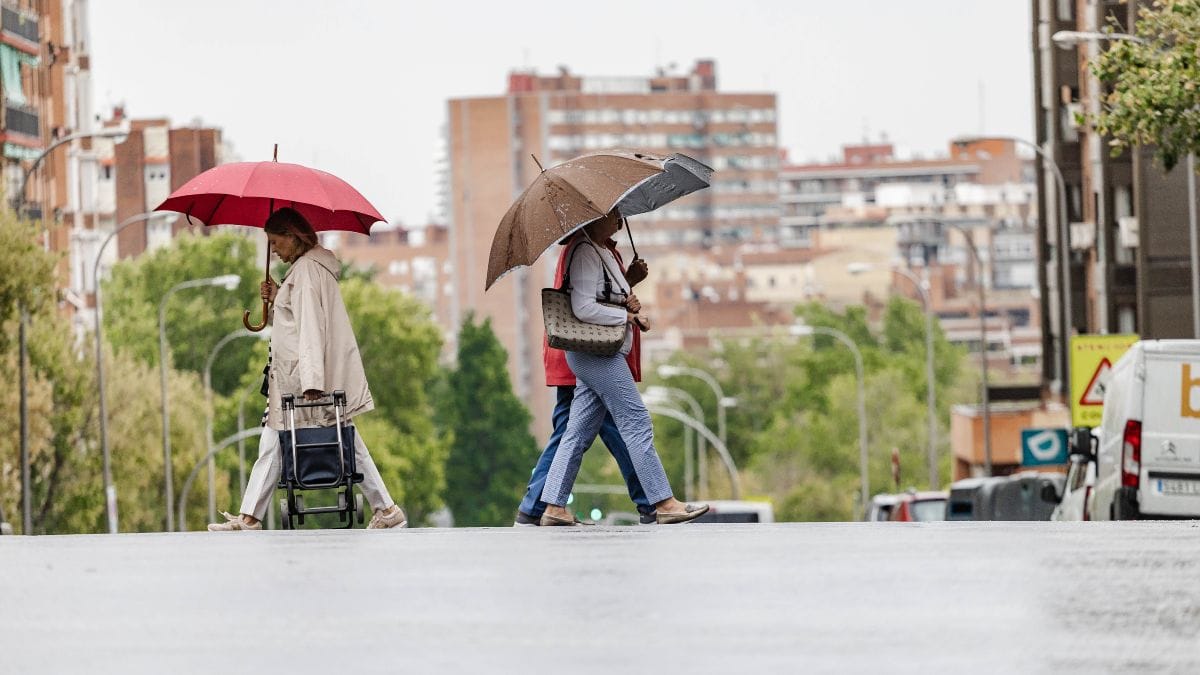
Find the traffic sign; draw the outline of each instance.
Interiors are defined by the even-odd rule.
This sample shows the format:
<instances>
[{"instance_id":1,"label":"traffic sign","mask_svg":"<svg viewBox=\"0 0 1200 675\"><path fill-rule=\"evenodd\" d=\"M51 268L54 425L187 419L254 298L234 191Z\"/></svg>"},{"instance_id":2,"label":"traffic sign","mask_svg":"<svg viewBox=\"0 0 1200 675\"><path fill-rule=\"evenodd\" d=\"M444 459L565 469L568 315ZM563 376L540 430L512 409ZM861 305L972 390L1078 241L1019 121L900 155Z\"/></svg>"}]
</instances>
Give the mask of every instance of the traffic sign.
<instances>
[{"instance_id":1,"label":"traffic sign","mask_svg":"<svg viewBox=\"0 0 1200 675\"><path fill-rule=\"evenodd\" d=\"M1068 439L1066 430L1059 428L1044 429L1040 428L1031 428L1021 430L1022 460L1022 466L1034 466L1064 464L1068 461Z\"/></svg>"},{"instance_id":2,"label":"traffic sign","mask_svg":"<svg viewBox=\"0 0 1200 675\"><path fill-rule=\"evenodd\" d=\"M1138 335L1123 334L1119 335L1077 335L1071 337L1071 386L1067 393L1071 404L1072 424L1078 427L1099 427L1102 418L1104 389L1107 384L1113 365L1131 345L1140 339Z\"/></svg>"}]
</instances>

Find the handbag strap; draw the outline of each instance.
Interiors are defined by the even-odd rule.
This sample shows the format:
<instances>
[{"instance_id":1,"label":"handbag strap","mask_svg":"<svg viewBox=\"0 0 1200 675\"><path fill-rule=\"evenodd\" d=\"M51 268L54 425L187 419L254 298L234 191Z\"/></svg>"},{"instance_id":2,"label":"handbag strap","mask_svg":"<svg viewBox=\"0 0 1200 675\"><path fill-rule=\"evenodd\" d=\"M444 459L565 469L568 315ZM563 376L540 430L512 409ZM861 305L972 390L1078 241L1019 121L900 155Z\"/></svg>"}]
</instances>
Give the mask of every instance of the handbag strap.
<instances>
[{"instance_id":1,"label":"handbag strap","mask_svg":"<svg viewBox=\"0 0 1200 675\"><path fill-rule=\"evenodd\" d=\"M582 244L586 243L596 250L600 260L604 279L604 287L605 301L612 297L612 279L609 272L608 265L597 245L584 235L583 239L572 246L563 275L563 282L559 289L563 290L570 289L570 270L574 255ZM621 289L621 294L628 297L628 293Z\"/></svg>"}]
</instances>

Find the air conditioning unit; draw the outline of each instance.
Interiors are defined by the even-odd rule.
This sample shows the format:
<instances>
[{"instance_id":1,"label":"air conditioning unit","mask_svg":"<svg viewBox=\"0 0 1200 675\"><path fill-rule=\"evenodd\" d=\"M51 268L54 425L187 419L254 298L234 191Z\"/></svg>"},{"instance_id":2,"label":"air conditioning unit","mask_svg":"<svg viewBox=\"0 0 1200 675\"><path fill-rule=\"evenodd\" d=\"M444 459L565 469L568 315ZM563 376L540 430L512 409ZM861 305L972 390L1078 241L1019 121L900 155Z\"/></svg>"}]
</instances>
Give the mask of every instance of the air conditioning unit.
<instances>
[{"instance_id":1,"label":"air conditioning unit","mask_svg":"<svg viewBox=\"0 0 1200 675\"><path fill-rule=\"evenodd\" d=\"M1125 248L1137 248L1139 245L1139 222L1137 217L1133 216L1123 216L1118 219L1118 245Z\"/></svg>"},{"instance_id":2,"label":"air conditioning unit","mask_svg":"<svg viewBox=\"0 0 1200 675\"><path fill-rule=\"evenodd\" d=\"M1095 243L1095 225L1091 222L1074 222L1070 224L1071 250L1088 250L1094 247Z\"/></svg>"}]
</instances>

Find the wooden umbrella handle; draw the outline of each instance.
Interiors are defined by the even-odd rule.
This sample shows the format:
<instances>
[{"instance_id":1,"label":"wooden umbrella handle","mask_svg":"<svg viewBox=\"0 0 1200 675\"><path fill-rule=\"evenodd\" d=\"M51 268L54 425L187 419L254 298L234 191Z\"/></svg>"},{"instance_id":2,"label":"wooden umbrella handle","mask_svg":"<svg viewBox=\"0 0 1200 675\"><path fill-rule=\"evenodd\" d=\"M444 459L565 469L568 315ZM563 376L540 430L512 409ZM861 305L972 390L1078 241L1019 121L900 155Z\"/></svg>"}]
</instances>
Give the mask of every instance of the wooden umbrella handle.
<instances>
[{"instance_id":1,"label":"wooden umbrella handle","mask_svg":"<svg viewBox=\"0 0 1200 675\"><path fill-rule=\"evenodd\" d=\"M270 303L265 300L262 303L262 317L260 323L256 325L250 324L250 310L244 310L243 317L243 324L246 329L253 332L260 332L267 326L270 307ZM270 242L268 239L265 269L265 277L264 281L270 281L270 261L271 249Z\"/></svg>"}]
</instances>

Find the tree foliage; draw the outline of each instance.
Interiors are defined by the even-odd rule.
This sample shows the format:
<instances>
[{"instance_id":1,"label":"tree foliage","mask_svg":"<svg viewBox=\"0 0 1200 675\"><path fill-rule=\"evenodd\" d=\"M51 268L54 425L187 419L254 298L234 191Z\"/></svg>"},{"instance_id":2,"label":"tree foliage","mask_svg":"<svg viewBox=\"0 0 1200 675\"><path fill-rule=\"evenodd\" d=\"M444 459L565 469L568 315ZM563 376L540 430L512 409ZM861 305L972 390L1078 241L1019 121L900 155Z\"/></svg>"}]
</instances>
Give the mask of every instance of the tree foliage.
<instances>
[{"instance_id":1,"label":"tree foliage","mask_svg":"<svg viewBox=\"0 0 1200 675\"><path fill-rule=\"evenodd\" d=\"M856 518L860 471L856 377L853 355L845 345L828 336L797 337L764 329L762 337L725 341L717 353L684 355L676 362L707 370L717 377L724 393L737 399L737 407L728 410L728 446L740 472L744 493L772 499L783 520L842 520ZM873 330L862 307L850 307L840 314L816 303L798 308L798 313L808 325L832 327L847 334L858 346L864 361L870 492L892 491L890 452L895 446L901 455L902 487L927 485L927 422L924 318L919 305L896 297L887 305L879 330ZM963 352L950 344L935 323L935 386L939 424L940 472L944 479L948 469L948 418L954 385L960 378ZM655 419L656 443L678 494L683 481L681 424L660 416ZM706 425L716 430L715 398L708 386L693 377L673 377L661 383L686 391L703 406ZM728 496L729 482L710 448L708 498Z\"/></svg>"},{"instance_id":2,"label":"tree foliage","mask_svg":"<svg viewBox=\"0 0 1200 675\"><path fill-rule=\"evenodd\" d=\"M171 366L201 374L213 349L223 337L242 328L242 310L251 308L254 320L261 302L258 291L262 273L253 240L235 232L219 232L206 236L184 234L176 238L171 245L114 266L111 277L103 286L106 337L118 352L130 354L144 363L157 365L159 360L159 307L169 289L184 281L236 274L241 277L235 291L210 286L178 290L167 299L164 324ZM214 391L226 395L232 393L243 372L250 367L253 350L252 340L233 340L225 345L214 363L212 375Z\"/></svg>"},{"instance_id":3,"label":"tree foliage","mask_svg":"<svg viewBox=\"0 0 1200 675\"><path fill-rule=\"evenodd\" d=\"M1151 4L1138 10L1133 32L1140 40L1115 39L1092 65L1094 73L1109 89L1095 126L1102 134L1110 136L1114 155L1135 144L1155 145L1155 153L1166 169L1170 171L1187 153L1200 151L1200 14L1200 0L1154 0ZM1121 25L1114 23L1113 27L1118 33Z\"/></svg>"},{"instance_id":4,"label":"tree foliage","mask_svg":"<svg viewBox=\"0 0 1200 675\"><path fill-rule=\"evenodd\" d=\"M458 341L457 363L448 373L442 401L439 405L439 419L444 428L454 434L446 469L446 503L451 508L457 525L503 525L511 523L517 505L523 493L529 470L537 456L536 442L528 430L532 416L513 392L507 368L507 355L493 331L489 319L477 324L472 315L468 315L462 325Z\"/></svg>"}]
</instances>

